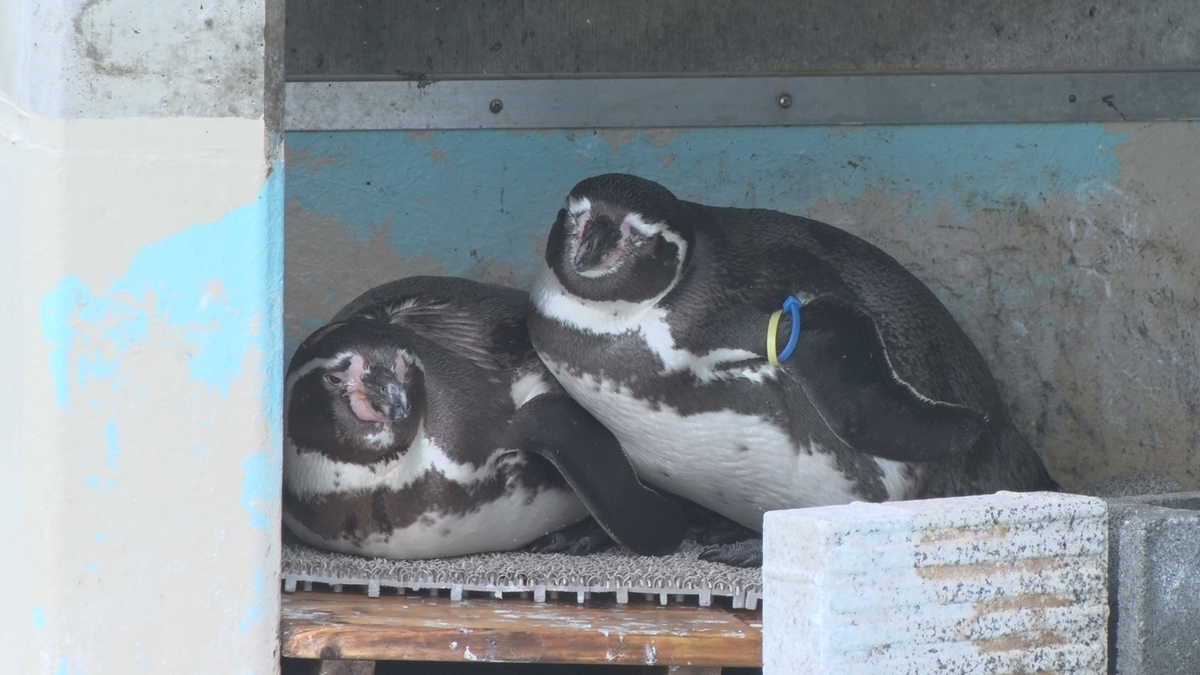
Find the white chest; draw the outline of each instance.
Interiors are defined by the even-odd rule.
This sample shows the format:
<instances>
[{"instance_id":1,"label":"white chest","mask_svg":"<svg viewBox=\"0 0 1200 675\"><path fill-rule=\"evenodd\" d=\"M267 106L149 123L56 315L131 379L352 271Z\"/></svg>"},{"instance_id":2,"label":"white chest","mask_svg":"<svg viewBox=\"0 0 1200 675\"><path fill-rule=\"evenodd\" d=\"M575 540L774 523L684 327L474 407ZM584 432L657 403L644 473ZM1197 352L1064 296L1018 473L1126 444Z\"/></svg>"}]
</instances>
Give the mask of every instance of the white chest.
<instances>
[{"instance_id":1,"label":"white chest","mask_svg":"<svg viewBox=\"0 0 1200 675\"><path fill-rule=\"evenodd\" d=\"M319 502L322 495L338 494L353 499L371 500L373 491L379 487L398 492L433 472L468 487L499 475L508 477L506 490L498 497L463 510L450 510L431 504L428 511L404 527L385 533L374 533L357 542L344 537L328 538L310 530L286 511L283 517L289 528L307 543L347 553L405 559L452 556L487 551L512 550L582 519L588 512L578 497L568 489L526 489L516 477L523 464L514 453L497 452L481 467L453 462L433 441L420 433L406 454L386 464L367 466L338 462L316 452L299 452L290 440L285 445L284 461L285 483L294 496Z\"/></svg>"},{"instance_id":2,"label":"white chest","mask_svg":"<svg viewBox=\"0 0 1200 675\"><path fill-rule=\"evenodd\" d=\"M566 490L542 490L536 493L516 488L497 500L479 504L476 509L463 513L442 514L434 511L407 526L385 534L371 534L359 543L343 538L330 540L313 533L285 512L284 518L290 530L309 543L324 548L330 548L344 553L402 559L414 559L455 556L481 552L514 550L540 537L577 522L587 514L586 508L574 493Z\"/></svg>"},{"instance_id":3,"label":"white chest","mask_svg":"<svg viewBox=\"0 0 1200 675\"><path fill-rule=\"evenodd\" d=\"M629 389L588 376L575 376L556 363L547 364L571 395L614 432L644 481L685 497L758 531L764 511L843 503L857 499L852 481L837 467L835 458L817 446L799 446L783 429L765 418L726 410L685 415L665 404L654 408L633 396ZM900 464L877 459L890 498L901 498L905 490Z\"/></svg>"}]
</instances>

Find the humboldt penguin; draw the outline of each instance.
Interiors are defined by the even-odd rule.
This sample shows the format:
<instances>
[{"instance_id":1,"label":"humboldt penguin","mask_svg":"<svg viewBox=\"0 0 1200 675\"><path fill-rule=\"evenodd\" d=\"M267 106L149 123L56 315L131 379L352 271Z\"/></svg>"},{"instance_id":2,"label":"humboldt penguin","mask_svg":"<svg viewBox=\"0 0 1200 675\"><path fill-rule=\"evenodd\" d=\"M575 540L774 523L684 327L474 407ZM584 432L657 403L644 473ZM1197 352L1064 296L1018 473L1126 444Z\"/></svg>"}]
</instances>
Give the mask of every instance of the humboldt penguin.
<instances>
[{"instance_id":1,"label":"humboldt penguin","mask_svg":"<svg viewBox=\"0 0 1200 675\"><path fill-rule=\"evenodd\" d=\"M932 291L888 254L862 239L824 223L771 210L715 207L681 200L662 185L633 175L609 174L586 179L572 189L549 232L542 275L531 292L530 335L539 355L568 392L617 436L644 482L689 499L760 533L764 511L862 501L883 501L1057 488L1037 454L1014 426L985 360ZM709 558L735 564L757 564L762 552L742 547L709 550Z\"/></svg>"},{"instance_id":2,"label":"humboldt penguin","mask_svg":"<svg viewBox=\"0 0 1200 675\"><path fill-rule=\"evenodd\" d=\"M394 558L428 558L519 548L592 515L616 542L642 554L663 554L676 549L683 535L681 507L640 483L614 436L565 394L534 353L526 329L528 295L522 291L455 278L411 277L372 288L354 300L300 344L289 364L285 382L284 523L298 538L312 545L345 553Z\"/></svg>"}]
</instances>

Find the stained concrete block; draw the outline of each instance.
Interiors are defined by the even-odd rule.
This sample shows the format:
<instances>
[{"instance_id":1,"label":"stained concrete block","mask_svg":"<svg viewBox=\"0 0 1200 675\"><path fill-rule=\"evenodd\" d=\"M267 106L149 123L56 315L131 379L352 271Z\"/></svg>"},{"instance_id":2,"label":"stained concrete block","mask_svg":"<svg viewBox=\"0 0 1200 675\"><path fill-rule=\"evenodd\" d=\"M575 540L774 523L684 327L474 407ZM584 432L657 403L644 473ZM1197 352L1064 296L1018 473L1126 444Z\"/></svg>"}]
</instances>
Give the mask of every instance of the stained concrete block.
<instances>
[{"instance_id":1,"label":"stained concrete block","mask_svg":"<svg viewBox=\"0 0 1200 675\"><path fill-rule=\"evenodd\" d=\"M1150 675L1160 673L1200 673L1200 492L1183 492L1171 494L1110 499L1110 576L1112 612L1110 643L1114 672L1124 675Z\"/></svg>"},{"instance_id":2,"label":"stained concrete block","mask_svg":"<svg viewBox=\"0 0 1200 675\"><path fill-rule=\"evenodd\" d=\"M965 673L1040 672L1103 673L1108 669L1105 638L1108 615L1106 584L1108 545L1105 501L1068 493L1000 493L985 496L877 504L865 503L766 513L764 524L764 674L805 673Z\"/></svg>"}]
</instances>

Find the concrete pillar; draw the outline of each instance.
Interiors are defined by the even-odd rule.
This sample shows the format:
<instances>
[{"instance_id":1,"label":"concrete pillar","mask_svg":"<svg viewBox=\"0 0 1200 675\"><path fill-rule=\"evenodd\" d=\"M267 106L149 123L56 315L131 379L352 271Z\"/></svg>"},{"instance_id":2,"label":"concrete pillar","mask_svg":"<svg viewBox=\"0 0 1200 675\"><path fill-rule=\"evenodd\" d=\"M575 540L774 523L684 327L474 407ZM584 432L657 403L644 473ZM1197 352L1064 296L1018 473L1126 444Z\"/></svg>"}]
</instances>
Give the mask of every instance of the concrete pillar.
<instances>
[{"instance_id":1,"label":"concrete pillar","mask_svg":"<svg viewBox=\"0 0 1200 675\"><path fill-rule=\"evenodd\" d=\"M1113 613L1109 638L1115 673L1119 675L1150 675L1200 672L1200 548L1200 492L1171 493L1109 499L1110 565L1110 601Z\"/></svg>"},{"instance_id":2,"label":"concrete pillar","mask_svg":"<svg viewBox=\"0 0 1200 675\"><path fill-rule=\"evenodd\" d=\"M269 673L277 671L281 385L282 175L279 137L283 9L281 0L158 2L147 0L0 0L0 388L0 673Z\"/></svg>"},{"instance_id":3,"label":"concrete pillar","mask_svg":"<svg viewBox=\"0 0 1200 675\"><path fill-rule=\"evenodd\" d=\"M1101 499L1066 494L1001 492L994 495L875 504L864 503L766 513L764 520L763 675L791 673L836 674L1053 672L1101 674L1107 672L1105 638L1108 614L1106 586L1107 552L1106 506Z\"/></svg>"}]
</instances>

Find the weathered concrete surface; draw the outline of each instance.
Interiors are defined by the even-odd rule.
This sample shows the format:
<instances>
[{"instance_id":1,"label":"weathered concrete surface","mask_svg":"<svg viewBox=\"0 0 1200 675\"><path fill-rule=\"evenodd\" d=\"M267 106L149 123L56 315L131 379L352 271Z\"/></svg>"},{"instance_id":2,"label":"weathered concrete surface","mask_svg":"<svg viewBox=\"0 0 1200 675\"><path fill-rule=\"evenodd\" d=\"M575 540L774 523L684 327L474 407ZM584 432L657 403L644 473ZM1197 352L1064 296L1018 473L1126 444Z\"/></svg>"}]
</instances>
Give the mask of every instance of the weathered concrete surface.
<instances>
[{"instance_id":1,"label":"weathered concrete surface","mask_svg":"<svg viewBox=\"0 0 1200 675\"><path fill-rule=\"evenodd\" d=\"M282 170L269 180L263 120L51 120L22 115L0 101L0 127L5 131L0 161L0 201L8 205L9 170L24 172L28 197L0 220L0 234L16 264L0 277L5 309L15 309L0 327L0 341L17 374L15 410L6 410L0 452L9 467L0 532L6 542L0 568L12 580L0 605L0 640L13 673L167 671L272 672L278 618L279 510L281 423Z\"/></svg>"},{"instance_id":2,"label":"weathered concrete surface","mask_svg":"<svg viewBox=\"0 0 1200 675\"><path fill-rule=\"evenodd\" d=\"M1149 675L1200 672L1200 569L1200 492L1110 499L1110 599L1113 615L1109 654L1117 673L1123 675Z\"/></svg>"},{"instance_id":3,"label":"weathered concrete surface","mask_svg":"<svg viewBox=\"0 0 1200 675\"><path fill-rule=\"evenodd\" d=\"M266 93L267 49L280 53L282 29L264 30L268 14L281 20L281 1L161 6L133 0L0 0L0 312L0 346L9 390L0 409L0 460L5 468L0 514L0 649L5 673L122 673L155 672L271 673L277 671L282 393L282 318L283 174L279 139L280 97Z\"/></svg>"},{"instance_id":4,"label":"weathered concrete surface","mask_svg":"<svg viewBox=\"0 0 1200 675\"><path fill-rule=\"evenodd\" d=\"M859 504L770 512L764 517L763 675L794 673L980 673L1016 672L1106 673L1107 588L1107 521L1104 500L1067 494L1001 492L996 495L880 504Z\"/></svg>"},{"instance_id":5,"label":"weathered concrete surface","mask_svg":"<svg viewBox=\"0 0 1200 675\"><path fill-rule=\"evenodd\" d=\"M1200 65L1200 19L1191 0L1072 0L1064 1L1018 0L1001 3L978 3L944 0L910 3L877 0L804 2L741 0L713 3L672 0L648 2L637 0L477 0L329 2L325 0L293 0L288 4L287 69L289 75L378 75L412 77L473 73L680 73L687 72L782 73L845 70L865 71L1085 69Z\"/></svg>"},{"instance_id":6,"label":"weathered concrete surface","mask_svg":"<svg viewBox=\"0 0 1200 675\"><path fill-rule=\"evenodd\" d=\"M1066 487L1139 471L1164 471L1188 489L1200 488L1200 268L1193 261L1200 259L1200 126L1191 122L1107 125L1020 125L560 132L293 133L288 135L287 342L291 347L355 295L378 281L418 273L444 273L528 287L550 225L568 190L581 178L606 171L631 171L662 182L684 197L712 204L772 208L813 216L852 231L887 250L932 287L967 331L993 368L1017 422Z\"/></svg>"},{"instance_id":7,"label":"weathered concrete surface","mask_svg":"<svg viewBox=\"0 0 1200 675\"><path fill-rule=\"evenodd\" d=\"M1066 192L981 210L963 222L954 214L952 202L928 215L913 231L893 224L911 212L904 203L868 192L853 208L814 209L815 215L853 230L885 249L924 279L951 309L990 363L1024 432L1048 459L1052 473L1069 487L1082 481L1152 469L1165 470L1186 486L1200 486L1200 270L1194 263L1200 253L1200 191L1197 180L1200 128L1193 124L1111 125L1108 130L1128 135L1112 149L1121 172L1115 180L1084 181ZM985 196L968 192L959 196L966 201Z\"/></svg>"},{"instance_id":8,"label":"weathered concrete surface","mask_svg":"<svg viewBox=\"0 0 1200 675\"><path fill-rule=\"evenodd\" d=\"M57 0L53 2L6 0L3 14L13 27L37 38L29 43L0 41L0 90L8 92L15 104L30 112L53 118L120 118L151 114L158 116L229 117L260 118L264 116L264 92L270 76L264 66L270 53L278 63L282 27L264 32L266 15L281 25L283 1L238 2L202 1L191 3L161 3L148 8L143 0ZM34 82L39 86L24 88L14 86L17 81Z\"/></svg>"}]
</instances>

